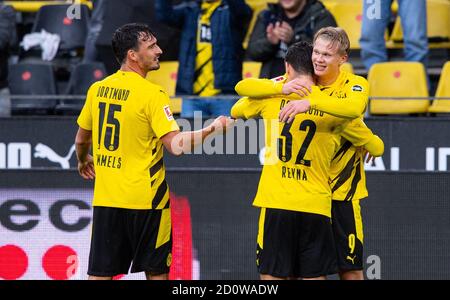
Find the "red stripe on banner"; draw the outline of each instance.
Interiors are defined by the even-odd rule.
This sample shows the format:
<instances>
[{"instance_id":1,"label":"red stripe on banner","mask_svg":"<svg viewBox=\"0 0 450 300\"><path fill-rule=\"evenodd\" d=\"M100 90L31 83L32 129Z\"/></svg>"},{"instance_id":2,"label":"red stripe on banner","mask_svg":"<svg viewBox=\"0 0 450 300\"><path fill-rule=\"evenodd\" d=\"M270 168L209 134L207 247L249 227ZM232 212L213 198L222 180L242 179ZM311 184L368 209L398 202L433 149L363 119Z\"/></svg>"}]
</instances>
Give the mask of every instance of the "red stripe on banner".
<instances>
[{"instance_id":1,"label":"red stripe on banner","mask_svg":"<svg viewBox=\"0 0 450 300\"><path fill-rule=\"evenodd\" d=\"M193 280L192 267L193 258L192 245L192 230L190 210L190 205L187 197L180 197L170 192L170 199L172 226L172 238L173 242L172 251L172 262L169 275L169 280Z\"/></svg>"}]
</instances>

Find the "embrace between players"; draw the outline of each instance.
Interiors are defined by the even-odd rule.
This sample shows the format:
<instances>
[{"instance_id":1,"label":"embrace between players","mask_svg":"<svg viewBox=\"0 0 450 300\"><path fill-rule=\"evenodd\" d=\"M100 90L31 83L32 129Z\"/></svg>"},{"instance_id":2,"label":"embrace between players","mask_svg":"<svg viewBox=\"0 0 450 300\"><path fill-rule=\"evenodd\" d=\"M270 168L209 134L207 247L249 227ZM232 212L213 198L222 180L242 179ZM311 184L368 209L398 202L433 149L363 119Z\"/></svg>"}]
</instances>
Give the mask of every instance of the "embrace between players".
<instances>
[{"instance_id":1,"label":"embrace between players","mask_svg":"<svg viewBox=\"0 0 450 300\"><path fill-rule=\"evenodd\" d=\"M368 196L363 160L383 155L384 147L383 141L369 130L361 119L368 104L368 82L363 78L340 70L340 66L347 61L350 45L346 33L340 28L326 27L317 32L312 45L305 42L293 44L286 54L286 75L271 79L244 79L236 85L236 92L243 97L231 109L232 118L262 117L265 123L266 141L265 162L253 206L260 207L260 213L256 260L261 279L325 279L327 275L338 273L342 279L363 279L363 231L359 201ZM197 131L181 132L170 111L169 98L163 90L145 79L147 72L160 68L158 59L162 52L155 37L146 25L128 24L116 30L113 39L113 49L122 67L118 72L91 86L83 109L78 119L79 128L76 139L79 174L87 179L95 179L93 225L88 273L90 279L110 279L115 275L127 273L132 262L131 272L145 272L148 279L168 279L172 247L169 190L165 178L163 148L176 155L188 153L209 135L221 133L233 126L234 120L223 116L216 118L211 125ZM107 88L129 90L127 101L115 100L111 93L97 93ZM112 167L106 161L120 161L119 167ZM88 154L92 146L93 155Z\"/></svg>"}]
</instances>

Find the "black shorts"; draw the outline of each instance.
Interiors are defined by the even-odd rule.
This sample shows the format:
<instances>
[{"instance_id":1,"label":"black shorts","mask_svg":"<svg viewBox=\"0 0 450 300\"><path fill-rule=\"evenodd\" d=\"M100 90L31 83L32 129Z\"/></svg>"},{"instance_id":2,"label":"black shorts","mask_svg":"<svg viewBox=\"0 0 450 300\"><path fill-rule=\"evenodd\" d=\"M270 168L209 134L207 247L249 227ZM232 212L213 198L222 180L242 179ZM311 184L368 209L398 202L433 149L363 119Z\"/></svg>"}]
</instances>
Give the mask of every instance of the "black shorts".
<instances>
[{"instance_id":1,"label":"black shorts","mask_svg":"<svg viewBox=\"0 0 450 300\"><path fill-rule=\"evenodd\" d=\"M354 270L363 270L363 227L359 200L347 201L332 200L332 225L334 237L336 245L338 266L340 272Z\"/></svg>"},{"instance_id":2,"label":"black shorts","mask_svg":"<svg viewBox=\"0 0 450 300\"><path fill-rule=\"evenodd\" d=\"M169 272L171 262L172 240L170 208L159 210L143 210L103 207L95 206L93 212L93 221L92 234L89 258L88 275L108 277L128 273L132 261L131 273L144 271L154 275L164 274Z\"/></svg>"},{"instance_id":3,"label":"black shorts","mask_svg":"<svg viewBox=\"0 0 450 300\"><path fill-rule=\"evenodd\" d=\"M277 209L265 208L261 208L259 224L257 248L257 263L259 274L266 274L281 278L310 278L332 274L336 273L336 252L334 244L330 218L317 214Z\"/></svg>"}]
</instances>

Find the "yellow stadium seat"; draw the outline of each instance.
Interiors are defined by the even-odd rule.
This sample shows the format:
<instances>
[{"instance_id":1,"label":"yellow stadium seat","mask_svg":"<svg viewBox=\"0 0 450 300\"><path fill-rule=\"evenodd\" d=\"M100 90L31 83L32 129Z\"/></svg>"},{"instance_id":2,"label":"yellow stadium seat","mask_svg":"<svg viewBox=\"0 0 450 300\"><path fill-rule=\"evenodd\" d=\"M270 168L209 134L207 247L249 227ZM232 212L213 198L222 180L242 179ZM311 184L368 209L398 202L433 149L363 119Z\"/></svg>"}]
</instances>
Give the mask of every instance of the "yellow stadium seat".
<instances>
[{"instance_id":1,"label":"yellow stadium seat","mask_svg":"<svg viewBox=\"0 0 450 300\"><path fill-rule=\"evenodd\" d=\"M353 66L350 62L347 62L342 65L341 65L340 69L341 71L345 71L353 74L354 73Z\"/></svg>"},{"instance_id":2,"label":"yellow stadium seat","mask_svg":"<svg viewBox=\"0 0 450 300\"><path fill-rule=\"evenodd\" d=\"M37 12L40 8L41 7L45 5L63 5L68 3L68 1L57 1L53 0L51 1L4 1L5 5L9 5L13 7L16 11L25 12ZM89 9L93 8L92 2L87 0L79 0L78 3L87 5Z\"/></svg>"},{"instance_id":3,"label":"yellow stadium seat","mask_svg":"<svg viewBox=\"0 0 450 300\"><path fill-rule=\"evenodd\" d=\"M337 1L335 0L323 0L321 1L327 9L331 11L334 7L335 6Z\"/></svg>"},{"instance_id":4,"label":"yellow stadium seat","mask_svg":"<svg viewBox=\"0 0 450 300\"><path fill-rule=\"evenodd\" d=\"M372 99L370 102L370 114L396 114L427 113L429 105L429 99L416 99L423 97L429 97L426 78L425 68L421 63L415 62L387 62L383 63L374 64L371 68L368 75L369 87L369 97L386 97L387 99ZM389 99L391 97L407 97L411 99Z\"/></svg>"},{"instance_id":5,"label":"yellow stadium seat","mask_svg":"<svg viewBox=\"0 0 450 300\"><path fill-rule=\"evenodd\" d=\"M268 3L275 3L279 1L275 0L245 0L245 1L253 10L253 7L262 5L266 5Z\"/></svg>"},{"instance_id":6,"label":"yellow stadium seat","mask_svg":"<svg viewBox=\"0 0 450 300\"><path fill-rule=\"evenodd\" d=\"M178 68L178 61L168 61L164 62L160 62L160 69L158 70L149 72L146 79L154 83L163 87L169 96L174 96L175 92L177 76Z\"/></svg>"},{"instance_id":7,"label":"yellow stadium seat","mask_svg":"<svg viewBox=\"0 0 450 300\"><path fill-rule=\"evenodd\" d=\"M262 64L263 63L258 62L248 61L244 61L243 64L242 72L242 76L244 79L247 78L258 78L259 76Z\"/></svg>"},{"instance_id":8,"label":"yellow stadium seat","mask_svg":"<svg viewBox=\"0 0 450 300\"><path fill-rule=\"evenodd\" d=\"M339 27L343 28L347 33L349 37L351 49L360 49L359 40L361 34L362 22L362 17L363 5L362 1L336 1L334 2L330 2L327 7L333 15Z\"/></svg>"},{"instance_id":9,"label":"yellow stadium seat","mask_svg":"<svg viewBox=\"0 0 450 300\"><path fill-rule=\"evenodd\" d=\"M156 84L161 86L168 94L171 98L171 108L173 113L181 113L182 98L174 98L176 85L178 66L178 61L167 61L165 62L160 62L160 69L155 71L148 72L146 79Z\"/></svg>"},{"instance_id":10,"label":"yellow stadium seat","mask_svg":"<svg viewBox=\"0 0 450 300\"><path fill-rule=\"evenodd\" d=\"M448 42L450 38L450 1L446 0L427 0L427 35L429 39L438 39L444 42ZM403 34L402 30L401 21L399 17L397 17L395 23L390 39L394 42L403 42Z\"/></svg>"},{"instance_id":11,"label":"yellow stadium seat","mask_svg":"<svg viewBox=\"0 0 450 300\"><path fill-rule=\"evenodd\" d=\"M437 98L441 97L450 98L450 61L447 61L442 70L437 90L435 96ZM429 112L436 113L450 113L450 99L446 100L442 99L435 99L429 109Z\"/></svg>"}]
</instances>

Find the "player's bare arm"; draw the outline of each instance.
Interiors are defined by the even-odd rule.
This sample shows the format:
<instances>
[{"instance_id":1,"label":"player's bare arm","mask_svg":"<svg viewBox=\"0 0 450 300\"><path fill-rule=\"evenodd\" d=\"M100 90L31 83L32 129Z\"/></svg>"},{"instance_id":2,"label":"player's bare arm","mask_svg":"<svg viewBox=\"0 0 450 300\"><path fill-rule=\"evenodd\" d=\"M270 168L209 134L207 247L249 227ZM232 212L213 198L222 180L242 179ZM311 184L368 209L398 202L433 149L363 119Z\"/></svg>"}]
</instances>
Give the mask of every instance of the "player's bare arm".
<instances>
[{"instance_id":1,"label":"player's bare arm","mask_svg":"<svg viewBox=\"0 0 450 300\"><path fill-rule=\"evenodd\" d=\"M204 141L206 137L212 134L220 134L224 133L234 125L235 120L224 116L220 116L214 120L212 124L200 130L183 132L177 131L173 131L166 134L161 139L166 149L172 154L177 156L188 153L191 153L193 149Z\"/></svg>"},{"instance_id":2,"label":"player's bare arm","mask_svg":"<svg viewBox=\"0 0 450 300\"><path fill-rule=\"evenodd\" d=\"M78 170L80 175L85 179L95 179L95 172L92 157L89 153L92 142L92 132L79 127L75 140L76 152L78 163Z\"/></svg>"}]
</instances>

